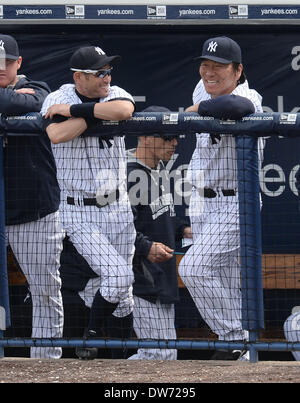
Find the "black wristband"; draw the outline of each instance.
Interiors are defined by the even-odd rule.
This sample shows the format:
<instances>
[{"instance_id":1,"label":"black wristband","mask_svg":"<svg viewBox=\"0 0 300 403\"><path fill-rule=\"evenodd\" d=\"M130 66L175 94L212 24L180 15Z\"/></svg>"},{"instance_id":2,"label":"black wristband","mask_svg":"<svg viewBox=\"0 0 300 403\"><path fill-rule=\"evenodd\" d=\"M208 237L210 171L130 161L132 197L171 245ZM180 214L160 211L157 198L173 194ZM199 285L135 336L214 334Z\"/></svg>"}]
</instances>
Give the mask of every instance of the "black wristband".
<instances>
[{"instance_id":1,"label":"black wristband","mask_svg":"<svg viewBox=\"0 0 300 403\"><path fill-rule=\"evenodd\" d=\"M89 103L84 103L71 105L70 109L70 113L72 117L80 117L90 119L94 118L94 108L96 103L94 102L87 102Z\"/></svg>"},{"instance_id":2,"label":"black wristband","mask_svg":"<svg viewBox=\"0 0 300 403\"><path fill-rule=\"evenodd\" d=\"M88 127L94 126L98 124L98 123L102 121L102 119L98 119L93 117L94 118L85 118L86 123Z\"/></svg>"}]
</instances>

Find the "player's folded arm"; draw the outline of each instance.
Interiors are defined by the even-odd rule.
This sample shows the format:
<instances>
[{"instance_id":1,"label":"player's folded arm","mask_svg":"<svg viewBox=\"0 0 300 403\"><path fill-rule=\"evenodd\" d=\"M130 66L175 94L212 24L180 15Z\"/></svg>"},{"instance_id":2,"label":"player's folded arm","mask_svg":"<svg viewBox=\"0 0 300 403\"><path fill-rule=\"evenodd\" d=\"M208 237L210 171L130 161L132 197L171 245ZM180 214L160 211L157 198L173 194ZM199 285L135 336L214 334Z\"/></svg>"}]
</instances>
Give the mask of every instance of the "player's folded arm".
<instances>
[{"instance_id":1,"label":"player's folded arm","mask_svg":"<svg viewBox=\"0 0 300 403\"><path fill-rule=\"evenodd\" d=\"M55 123L60 123L64 121L68 120L68 118L60 115L55 115L52 119L50 118L43 118L43 129L46 130L46 129L50 124Z\"/></svg>"},{"instance_id":2,"label":"player's folded arm","mask_svg":"<svg viewBox=\"0 0 300 403\"><path fill-rule=\"evenodd\" d=\"M35 93L34 94L18 93L12 89L6 88L0 88L0 113L3 113L7 115L21 115L25 114L29 112L39 112L41 108L44 99L48 93L47 87L43 87L42 85L34 85L34 83L27 83L19 87L22 88L30 88L34 89Z\"/></svg>"},{"instance_id":3,"label":"player's folded arm","mask_svg":"<svg viewBox=\"0 0 300 403\"><path fill-rule=\"evenodd\" d=\"M215 98L200 102L198 107L198 111L199 115L204 116L209 116L213 117L217 119L223 119L238 120L247 115L251 114L255 112L255 108L253 103L248 98L237 95L223 95Z\"/></svg>"},{"instance_id":4,"label":"player's folded arm","mask_svg":"<svg viewBox=\"0 0 300 403\"><path fill-rule=\"evenodd\" d=\"M94 110L94 117L105 120L120 121L127 120L131 118L133 113L135 110L135 106L133 102L129 99L125 98L116 98L106 101L108 102L96 103Z\"/></svg>"},{"instance_id":5,"label":"player's folded arm","mask_svg":"<svg viewBox=\"0 0 300 403\"><path fill-rule=\"evenodd\" d=\"M70 113L72 117L81 117L87 120L90 124L94 123L93 119L110 120L125 120L130 119L134 110L134 104L130 100L124 99L114 99L107 102L98 103L96 102L89 102L78 104L71 105L70 109Z\"/></svg>"},{"instance_id":6,"label":"player's folded arm","mask_svg":"<svg viewBox=\"0 0 300 403\"><path fill-rule=\"evenodd\" d=\"M75 138L80 136L86 129L87 125L84 119L69 118L59 115L55 115L52 119L48 118L44 118L44 130L47 132L48 136L53 144L57 144L73 140Z\"/></svg>"}]
</instances>

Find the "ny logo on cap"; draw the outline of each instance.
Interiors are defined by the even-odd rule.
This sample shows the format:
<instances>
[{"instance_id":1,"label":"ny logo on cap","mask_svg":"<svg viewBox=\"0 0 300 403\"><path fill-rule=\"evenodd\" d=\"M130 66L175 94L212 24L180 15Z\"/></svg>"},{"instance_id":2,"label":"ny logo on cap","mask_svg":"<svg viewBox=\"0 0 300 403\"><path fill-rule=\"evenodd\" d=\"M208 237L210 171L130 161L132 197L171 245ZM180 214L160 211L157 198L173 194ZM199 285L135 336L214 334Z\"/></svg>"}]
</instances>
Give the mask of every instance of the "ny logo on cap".
<instances>
[{"instance_id":1,"label":"ny logo on cap","mask_svg":"<svg viewBox=\"0 0 300 403\"><path fill-rule=\"evenodd\" d=\"M95 47L95 51L100 55L105 55L105 52L99 47Z\"/></svg>"},{"instance_id":2,"label":"ny logo on cap","mask_svg":"<svg viewBox=\"0 0 300 403\"><path fill-rule=\"evenodd\" d=\"M216 47L217 49L218 44L217 42L211 41L208 46L207 51L212 52L216 52Z\"/></svg>"},{"instance_id":3,"label":"ny logo on cap","mask_svg":"<svg viewBox=\"0 0 300 403\"><path fill-rule=\"evenodd\" d=\"M2 39L0 42L0 49L3 50L4 50L4 43Z\"/></svg>"}]
</instances>

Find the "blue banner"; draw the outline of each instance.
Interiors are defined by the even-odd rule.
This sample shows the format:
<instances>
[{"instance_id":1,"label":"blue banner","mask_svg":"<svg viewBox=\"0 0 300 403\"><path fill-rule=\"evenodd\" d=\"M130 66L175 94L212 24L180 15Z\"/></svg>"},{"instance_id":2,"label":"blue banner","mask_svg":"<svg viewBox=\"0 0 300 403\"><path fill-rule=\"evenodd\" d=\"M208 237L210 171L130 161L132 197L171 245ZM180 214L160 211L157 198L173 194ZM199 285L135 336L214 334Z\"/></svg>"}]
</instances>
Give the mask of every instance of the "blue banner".
<instances>
[{"instance_id":1,"label":"blue banner","mask_svg":"<svg viewBox=\"0 0 300 403\"><path fill-rule=\"evenodd\" d=\"M201 6L189 5L133 5L46 5L28 5L0 5L0 18L4 19L25 20L63 20L67 19L108 20L130 20L128 21L139 20L147 21L164 20L168 21L175 20L229 20L233 19L256 20L277 20L288 21L292 19L300 20L300 6L288 5L210 5Z\"/></svg>"}]
</instances>

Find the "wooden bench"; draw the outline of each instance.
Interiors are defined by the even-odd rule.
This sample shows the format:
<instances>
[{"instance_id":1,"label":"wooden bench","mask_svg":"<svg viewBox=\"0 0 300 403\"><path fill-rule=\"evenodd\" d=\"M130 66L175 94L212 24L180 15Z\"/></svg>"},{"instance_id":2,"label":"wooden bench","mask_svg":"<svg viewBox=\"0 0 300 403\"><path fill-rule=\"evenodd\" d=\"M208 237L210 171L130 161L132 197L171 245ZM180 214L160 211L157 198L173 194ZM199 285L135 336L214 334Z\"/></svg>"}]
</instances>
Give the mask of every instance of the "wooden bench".
<instances>
[{"instance_id":1,"label":"wooden bench","mask_svg":"<svg viewBox=\"0 0 300 403\"><path fill-rule=\"evenodd\" d=\"M300 255L288 254L283 255L277 254L263 254L262 266L263 284L264 289L300 289Z\"/></svg>"},{"instance_id":2,"label":"wooden bench","mask_svg":"<svg viewBox=\"0 0 300 403\"><path fill-rule=\"evenodd\" d=\"M268 290L280 289L285 290L300 289L300 255L288 254L283 255L277 254L263 254L262 261L263 284L264 290ZM22 285L26 285L26 279L19 267L10 249L7 256L8 266L8 278L10 286ZM196 327L194 328L181 328L177 329L179 338L217 338L207 327L200 328ZM283 330L282 326L268 324L265 329L260 331L260 338L263 340L279 340L284 339ZM179 275L178 276L179 288L184 289L185 287ZM181 255L176 255L177 267L183 256Z\"/></svg>"},{"instance_id":3,"label":"wooden bench","mask_svg":"<svg viewBox=\"0 0 300 403\"><path fill-rule=\"evenodd\" d=\"M290 254L263 254L262 261L263 289L300 289L300 255ZM176 255L177 267L183 256L181 255ZM178 274L179 283L179 287L185 287Z\"/></svg>"},{"instance_id":4,"label":"wooden bench","mask_svg":"<svg viewBox=\"0 0 300 403\"><path fill-rule=\"evenodd\" d=\"M290 254L264 254L262 258L262 264L263 286L264 289L300 289L300 255ZM13 256L12 252L9 250L7 255L8 267L8 277L10 285L23 285L27 282L25 278ZM177 268L183 255L176 255ZM179 275L178 274L179 287L183 288L185 287Z\"/></svg>"},{"instance_id":5,"label":"wooden bench","mask_svg":"<svg viewBox=\"0 0 300 403\"><path fill-rule=\"evenodd\" d=\"M13 254L10 248L8 248L7 251L7 265L8 281L9 285L22 285L26 284L26 279L13 255Z\"/></svg>"}]
</instances>

